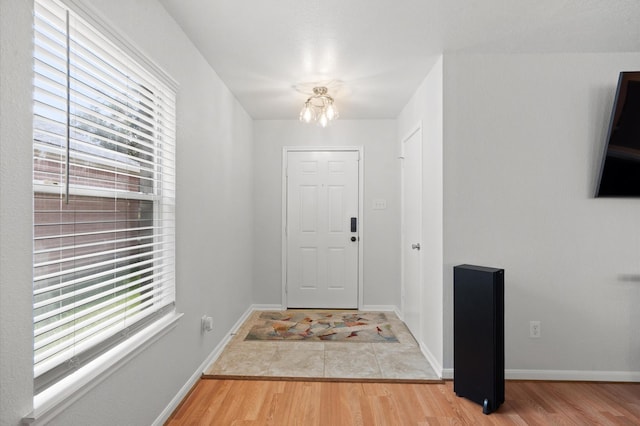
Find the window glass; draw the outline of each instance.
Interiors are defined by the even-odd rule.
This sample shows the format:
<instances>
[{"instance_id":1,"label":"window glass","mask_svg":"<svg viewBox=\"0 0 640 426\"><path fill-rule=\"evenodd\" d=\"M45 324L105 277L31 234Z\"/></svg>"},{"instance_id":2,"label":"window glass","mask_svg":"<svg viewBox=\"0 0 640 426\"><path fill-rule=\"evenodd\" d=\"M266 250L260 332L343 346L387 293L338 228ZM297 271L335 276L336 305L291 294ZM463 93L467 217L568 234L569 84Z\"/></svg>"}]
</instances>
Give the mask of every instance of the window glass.
<instances>
[{"instance_id":1,"label":"window glass","mask_svg":"<svg viewBox=\"0 0 640 426\"><path fill-rule=\"evenodd\" d=\"M34 202L33 281L34 367L36 392L40 391L128 337L172 309L175 301L174 264L175 158L175 92L159 78L132 59L126 52L61 3L54 0L37 0L35 4L34 28L33 190Z\"/></svg>"}]
</instances>

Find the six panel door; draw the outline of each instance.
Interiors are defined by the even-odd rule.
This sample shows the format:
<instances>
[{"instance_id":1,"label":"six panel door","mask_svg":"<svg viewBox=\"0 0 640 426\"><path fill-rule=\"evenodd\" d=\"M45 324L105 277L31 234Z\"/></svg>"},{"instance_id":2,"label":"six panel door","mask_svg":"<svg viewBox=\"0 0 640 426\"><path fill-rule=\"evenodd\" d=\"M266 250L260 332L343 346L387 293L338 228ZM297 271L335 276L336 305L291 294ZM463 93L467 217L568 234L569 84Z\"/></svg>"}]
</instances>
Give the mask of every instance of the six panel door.
<instances>
[{"instance_id":1,"label":"six panel door","mask_svg":"<svg viewBox=\"0 0 640 426\"><path fill-rule=\"evenodd\" d=\"M359 153L354 151L292 151L287 154L287 268L286 272L287 294L287 307L292 308L310 308L349 309L358 307L358 259L359 229L358 206Z\"/></svg>"}]
</instances>

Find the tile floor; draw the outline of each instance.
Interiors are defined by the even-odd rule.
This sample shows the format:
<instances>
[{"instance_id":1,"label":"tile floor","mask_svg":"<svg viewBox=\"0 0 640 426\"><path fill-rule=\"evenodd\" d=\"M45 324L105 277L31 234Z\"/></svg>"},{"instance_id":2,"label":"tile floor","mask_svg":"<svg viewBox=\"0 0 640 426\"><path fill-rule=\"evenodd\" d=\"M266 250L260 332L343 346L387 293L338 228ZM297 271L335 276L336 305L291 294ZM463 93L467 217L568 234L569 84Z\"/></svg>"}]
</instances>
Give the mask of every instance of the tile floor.
<instances>
[{"instance_id":1,"label":"tile floor","mask_svg":"<svg viewBox=\"0 0 640 426\"><path fill-rule=\"evenodd\" d=\"M245 341L244 339L261 312L256 310L235 334L220 356L204 373L203 377L215 378L228 377L295 378L376 380L411 382L428 382L440 380L420 350L415 340L403 322L392 312L385 313L399 342L393 343L317 342L293 341Z\"/></svg>"}]
</instances>

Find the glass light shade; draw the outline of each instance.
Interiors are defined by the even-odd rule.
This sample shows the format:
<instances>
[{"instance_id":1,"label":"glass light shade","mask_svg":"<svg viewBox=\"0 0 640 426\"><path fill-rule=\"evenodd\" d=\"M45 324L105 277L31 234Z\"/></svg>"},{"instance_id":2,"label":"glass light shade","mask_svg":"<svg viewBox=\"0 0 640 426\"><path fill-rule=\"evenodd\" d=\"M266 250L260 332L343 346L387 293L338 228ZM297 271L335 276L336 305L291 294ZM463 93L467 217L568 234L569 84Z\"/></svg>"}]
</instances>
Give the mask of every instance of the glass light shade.
<instances>
[{"instance_id":1,"label":"glass light shade","mask_svg":"<svg viewBox=\"0 0 640 426\"><path fill-rule=\"evenodd\" d=\"M320 116L318 120L318 124L322 127L325 128L328 124L329 120L325 112L323 111Z\"/></svg>"},{"instance_id":2,"label":"glass light shade","mask_svg":"<svg viewBox=\"0 0 640 426\"><path fill-rule=\"evenodd\" d=\"M332 103L328 103L330 104L326 107L325 113L328 120L332 120L336 118L337 118L337 113Z\"/></svg>"},{"instance_id":3,"label":"glass light shade","mask_svg":"<svg viewBox=\"0 0 640 426\"><path fill-rule=\"evenodd\" d=\"M334 101L332 97L328 95L326 87L313 87L313 96L310 96L304 104L299 117L300 121L307 123L314 122L323 128L328 126L330 122L337 118L338 118L338 112L333 103Z\"/></svg>"},{"instance_id":4,"label":"glass light shade","mask_svg":"<svg viewBox=\"0 0 640 426\"><path fill-rule=\"evenodd\" d=\"M300 120L309 123L314 119L314 114L313 110L309 104L310 103L305 103L305 105L302 110L300 114Z\"/></svg>"}]
</instances>

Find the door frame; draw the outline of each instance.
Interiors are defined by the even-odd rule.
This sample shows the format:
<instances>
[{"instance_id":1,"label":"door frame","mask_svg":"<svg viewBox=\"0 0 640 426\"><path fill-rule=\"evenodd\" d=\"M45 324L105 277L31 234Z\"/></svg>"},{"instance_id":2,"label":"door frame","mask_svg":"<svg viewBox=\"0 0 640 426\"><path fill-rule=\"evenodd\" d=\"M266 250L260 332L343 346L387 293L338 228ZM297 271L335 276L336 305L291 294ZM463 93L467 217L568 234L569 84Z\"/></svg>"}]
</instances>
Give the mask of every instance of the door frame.
<instances>
[{"instance_id":1,"label":"door frame","mask_svg":"<svg viewBox=\"0 0 640 426\"><path fill-rule=\"evenodd\" d=\"M401 310L404 321L404 317L406 306L406 292L407 288L404 264L405 258L404 252L406 245L410 244L406 236L404 219L405 215L406 200L404 164L405 157L405 143L416 134L418 134L421 145L423 142L422 121L420 121L400 140L400 155L399 157L402 162L400 179L401 183L401 248L400 252L401 278ZM414 336L420 345L423 338L423 327L422 323L423 317L422 313L423 303L423 285L422 281L423 277L423 255L418 256L418 263L419 271L418 275L419 279L419 299L420 311L418 329L414 331L420 335ZM420 193L420 222L422 222L423 199ZM419 158L421 179L423 178L423 158ZM423 235L419 235L419 240L422 242ZM421 223L421 232L423 232L423 227Z\"/></svg>"},{"instance_id":2,"label":"door frame","mask_svg":"<svg viewBox=\"0 0 640 426\"><path fill-rule=\"evenodd\" d=\"M364 146L358 146L330 147L322 146L285 146L282 150L282 189L281 194L282 198L281 221L281 246L282 250L281 259L281 274L282 278L281 299L281 304L283 309L288 308L287 291L287 260L288 255L287 238L287 197L288 193L287 166L288 152L357 152L359 160L358 169L358 222L359 229L358 234L359 238L358 247L358 297L357 306L360 311L363 307L363 295L364 291L363 284L363 266L364 224Z\"/></svg>"}]
</instances>

